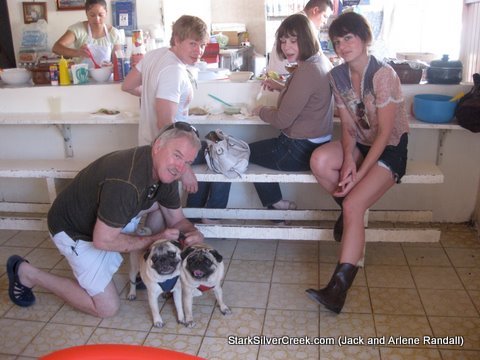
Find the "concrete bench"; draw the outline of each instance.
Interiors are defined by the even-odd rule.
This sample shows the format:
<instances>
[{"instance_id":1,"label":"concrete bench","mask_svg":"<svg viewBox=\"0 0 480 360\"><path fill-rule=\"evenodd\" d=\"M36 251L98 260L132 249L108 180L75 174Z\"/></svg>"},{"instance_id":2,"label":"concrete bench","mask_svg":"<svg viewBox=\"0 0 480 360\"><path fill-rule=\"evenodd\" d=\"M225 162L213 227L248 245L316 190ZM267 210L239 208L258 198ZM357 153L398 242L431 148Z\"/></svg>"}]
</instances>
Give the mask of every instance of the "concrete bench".
<instances>
[{"instance_id":1,"label":"concrete bench","mask_svg":"<svg viewBox=\"0 0 480 360\"><path fill-rule=\"evenodd\" d=\"M184 212L188 218L210 218L223 219L221 224L197 224L206 237L213 238L277 239L294 240L333 240L331 225L326 227L326 222L333 222L338 215L338 210L287 210L289 211L258 209L202 209L185 208ZM250 164L247 172L238 178L226 180L232 182L268 182L317 184L316 180L311 172L284 172L265 168L254 164ZM436 229L383 228L381 229L367 229L367 240L372 241L410 241L433 242L439 240L440 231ZM402 184L438 184L444 181L443 173L435 164L427 162L409 161L407 167L406 175L402 179ZM223 182L227 179L223 175L212 172L204 165L195 165L194 170L199 181L218 182ZM290 225L274 225L270 220L286 220ZM369 226L369 210L364 219L365 227ZM418 211L419 217L425 217L426 213ZM404 220L409 220L407 215Z\"/></svg>"},{"instance_id":2,"label":"concrete bench","mask_svg":"<svg viewBox=\"0 0 480 360\"><path fill-rule=\"evenodd\" d=\"M249 164L247 172L240 177L232 179L227 179L221 174L210 171L206 165L198 165L192 166L197 177L198 181L217 182L267 182L290 183L317 183L316 179L310 171L304 172L287 172L269 169L263 167L255 164ZM402 183L415 184L426 184L443 183L444 179L441 170L435 164L428 162L408 161L407 166L406 174L402 179Z\"/></svg>"},{"instance_id":3,"label":"concrete bench","mask_svg":"<svg viewBox=\"0 0 480 360\"><path fill-rule=\"evenodd\" d=\"M331 226L325 226L326 221L332 222L338 214L338 210L320 210L316 209L288 211L257 209L204 209L184 208L185 215L190 218L213 218L224 219L221 224L210 225L198 224L205 236L211 238L277 239L300 240L333 240ZM0 202L0 229L39 230L47 230L45 215L57 194L57 181L61 179L71 179L88 164L89 160L80 160L70 158L55 160L0 160L0 177L9 178L36 178L45 180L50 202L41 204ZM193 166L199 181L216 182L266 182L315 184L316 180L310 172L284 172L269 169L250 163L248 171L239 178L227 179L221 174L214 173L204 165ZM440 231L436 229L423 229L417 228L395 228L367 229L367 237L369 241L414 241L431 242L439 240ZM442 172L436 165L426 162L410 161L401 183L410 184L438 184L444 181ZM288 220L289 225L275 225L270 220ZM368 211L365 220L365 226L369 227L369 216ZM393 221L400 220L393 210ZM424 212L419 211L419 216L425 216Z\"/></svg>"}]
</instances>

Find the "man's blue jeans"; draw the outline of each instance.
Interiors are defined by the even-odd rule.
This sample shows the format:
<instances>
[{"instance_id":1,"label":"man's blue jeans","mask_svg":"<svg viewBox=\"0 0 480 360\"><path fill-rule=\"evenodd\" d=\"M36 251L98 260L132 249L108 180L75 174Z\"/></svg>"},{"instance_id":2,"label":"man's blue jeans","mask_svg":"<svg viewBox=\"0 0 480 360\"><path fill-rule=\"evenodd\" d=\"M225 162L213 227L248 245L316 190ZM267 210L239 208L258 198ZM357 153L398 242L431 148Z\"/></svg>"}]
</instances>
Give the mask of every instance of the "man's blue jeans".
<instances>
[{"instance_id":1,"label":"man's blue jeans","mask_svg":"<svg viewBox=\"0 0 480 360\"><path fill-rule=\"evenodd\" d=\"M188 195L186 207L201 208L226 208L228 201L231 184L230 182L198 182L198 192ZM206 141L202 141L202 147L193 163L195 165L202 164L206 164L204 155L204 151L207 145Z\"/></svg>"}]
</instances>

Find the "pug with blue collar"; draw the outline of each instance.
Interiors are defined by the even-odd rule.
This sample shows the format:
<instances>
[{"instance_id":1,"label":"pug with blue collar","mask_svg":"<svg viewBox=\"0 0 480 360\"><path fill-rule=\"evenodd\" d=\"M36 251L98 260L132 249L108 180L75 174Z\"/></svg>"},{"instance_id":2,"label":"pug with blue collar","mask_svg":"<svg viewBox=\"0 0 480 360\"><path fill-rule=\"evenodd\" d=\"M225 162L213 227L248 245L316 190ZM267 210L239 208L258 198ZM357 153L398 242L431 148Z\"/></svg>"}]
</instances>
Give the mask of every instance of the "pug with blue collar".
<instances>
[{"instance_id":1,"label":"pug with blue collar","mask_svg":"<svg viewBox=\"0 0 480 360\"><path fill-rule=\"evenodd\" d=\"M130 290L127 298L133 301L136 297L136 276L139 270L141 278L147 289L148 300L152 315L154 326L160 328L164 326L163 320L160 315L158 301L159 296L163 294L173 293L173 298L177 314L178 323L185 324L182 302L182 288L180 278L182 260L181 257L181 246L179 241L163 240L158 240L152 244L142 257L141 254L134 255L130 257Z\"/></svg>"}]
</instances>

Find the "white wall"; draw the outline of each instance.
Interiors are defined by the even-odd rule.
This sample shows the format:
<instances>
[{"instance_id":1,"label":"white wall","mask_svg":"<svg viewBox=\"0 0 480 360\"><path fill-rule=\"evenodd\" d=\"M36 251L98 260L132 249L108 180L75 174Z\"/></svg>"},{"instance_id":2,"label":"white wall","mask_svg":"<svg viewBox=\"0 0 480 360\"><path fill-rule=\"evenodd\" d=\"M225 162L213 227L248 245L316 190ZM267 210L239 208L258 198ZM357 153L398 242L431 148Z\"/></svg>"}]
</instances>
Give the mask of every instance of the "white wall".
<instances>
[{"instance_id":1,"label":"white wall","mask_svg":"<svg viewBox=\"0 0 480 360\"><path fill-rule=\"evenodd\" d=\"M259 54L265 54L265 3L261 0L251 1L253 0L211 0L212 6L212 23L225 22L245 23L249 36L250 41L255 47L255 51Z\"/></svg>"},{"instance_id":2,"label":"white wall","mask_svg":"<svg viewBox=\"0 0 480 360\"><path fill-rule=\"evenodd\" d=\"M199 17L206 22L210 29L211 19L211 0L197 0L193 1L177 0L156 0L159 1L163 1L164 14L165 28L165 34L166 44L168 45L171 35L171 27L175 20L179 18L182 15L191 15Z\"/></svg>"}]
</instances>

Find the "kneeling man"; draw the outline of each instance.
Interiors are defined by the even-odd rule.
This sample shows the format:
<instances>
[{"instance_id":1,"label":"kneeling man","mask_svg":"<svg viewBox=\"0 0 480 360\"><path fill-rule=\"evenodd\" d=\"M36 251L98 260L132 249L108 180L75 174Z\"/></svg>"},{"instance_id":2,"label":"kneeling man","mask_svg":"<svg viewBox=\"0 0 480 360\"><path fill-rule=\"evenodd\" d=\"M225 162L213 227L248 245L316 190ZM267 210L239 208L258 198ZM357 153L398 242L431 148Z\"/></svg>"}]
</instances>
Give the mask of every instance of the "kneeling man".
<instances>
[{"instance_id":1,"label":"kneeling man","mask_svg":"<svg viewBox=\"0 0 480 360\"><path fill-rule=\"evenodd\" d=\"M19 256L13 255L7 260L7 271L9 279L9 296L14 303L24 307L32 305L36 300L31 288L38 285L52 292L77 309L98 317L111 317L119 310L120 299L112 279L123 259L120 253L145 249L158 239L178 239L180 231L186 236L185 245L203 242L203 235L185 218L181 207L178 180L194 160L201 146L197 131L189 123L177 122L166 127L153 144L110 153L96 160L80 172L63 192L58 195L48 214L48 226L52 239L73 270L75 279L63 277L38 269ZM134 232L143 214L148 214L147 226L152 230L152 236L139 236Z\"/></svg>"}]
</instances>

